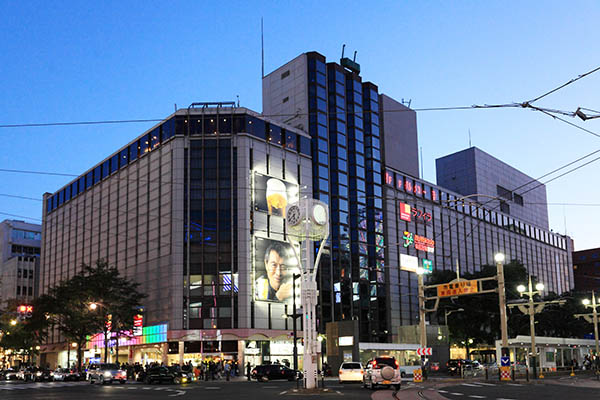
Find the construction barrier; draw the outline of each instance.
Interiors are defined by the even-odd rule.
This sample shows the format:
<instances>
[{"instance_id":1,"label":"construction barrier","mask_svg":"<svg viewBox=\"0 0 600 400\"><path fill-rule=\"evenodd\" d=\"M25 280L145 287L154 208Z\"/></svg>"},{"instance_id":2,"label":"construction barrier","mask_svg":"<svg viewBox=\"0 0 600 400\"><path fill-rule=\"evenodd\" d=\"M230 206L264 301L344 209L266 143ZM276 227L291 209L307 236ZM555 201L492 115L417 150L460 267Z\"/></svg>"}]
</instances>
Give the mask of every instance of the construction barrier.
<instances>
[{"instance_id":1,"label":"construction barrier","mask_svg":"<svg viewBox=\"0 0 600 400\"><path fill-rule=\"evenodd\" d=\"M500 377L502 381L510 381L511 379L511 367L510 367L502 366L504 367L500 367Z\"/></svg>"},{"instance_id":2,"label":"construction barrier","mask_svg":"<svg viewBox=\"0 0 600 400\"><path fill-rule=\"evenodd\" d=\"M420 383L423 381L422 376L422 370L420 369L415 369L413 372L413 381L416 383Z\"/></svg>"}]
</instances>

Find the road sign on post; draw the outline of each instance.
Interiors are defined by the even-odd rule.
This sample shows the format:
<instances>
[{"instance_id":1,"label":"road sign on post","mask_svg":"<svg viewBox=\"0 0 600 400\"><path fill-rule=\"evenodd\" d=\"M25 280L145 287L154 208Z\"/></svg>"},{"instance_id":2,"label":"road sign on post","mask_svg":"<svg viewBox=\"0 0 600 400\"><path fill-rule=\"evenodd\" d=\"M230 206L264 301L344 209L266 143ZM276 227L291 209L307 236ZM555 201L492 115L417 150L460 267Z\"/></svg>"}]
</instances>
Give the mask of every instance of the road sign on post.
<instances>
[{"instance_id":1,"label":"road sign on post","mask_svg":"<svg viewBox=\"0 0 600 400\"><path fill-rule=\"evenodd\" d=\"M422 356L431 356L432 354L432 348L430 347L426 347L428 348L417 348L416 353L417 351L417 355Z\"/></svg>"},{"instance_id":2,"label":"road sign on post","mask_svg":"<svg viewBox=\"0 0 600 400\"><path fill-rule=\"evenodd\" d=\"M461 281L438 285L437 288L437 293L438 297L443 297L456 296L466 294L473 294L478 292L478 280L461 280Z\"/></svg>"}]
</instances>

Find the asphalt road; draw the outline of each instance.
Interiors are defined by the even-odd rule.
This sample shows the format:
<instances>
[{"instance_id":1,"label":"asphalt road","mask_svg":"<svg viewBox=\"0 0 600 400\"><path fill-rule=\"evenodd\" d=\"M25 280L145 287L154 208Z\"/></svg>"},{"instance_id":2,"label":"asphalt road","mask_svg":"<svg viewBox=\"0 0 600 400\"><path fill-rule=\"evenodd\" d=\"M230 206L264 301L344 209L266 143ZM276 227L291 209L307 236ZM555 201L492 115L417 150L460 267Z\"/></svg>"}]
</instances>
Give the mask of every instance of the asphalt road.
<instances>
[{"instance_id":1,"label":"asphalt road","mask_svg":"<svg viewBox=\"0 0 600 400\"><path fill-rule=\"evenodd\" d=\"M100 399L149 399L170 399L179 400L206 398L213 400L225 399L254 400L262 400L281 399L287 397L294 399L312 398L316 397L337 399L344 398L349 400L370 399L372 392L356 384L340 384L332 381L326 382L326 388L330 388L330 393L317 396L301 395L292 391L296 388L295 382L275 381L264 383L241 381L210 381L183 385L149 385L138 383L115 384L102 386L98 385L91 385L86 382L60 382L38 383L4 382L0 384L0 399L5 400L20 399L44 400L81 399L89 400Z\"/></svg>"},{"instance_id":2,"label":"asphalt road","mask_svg":"<svg viewBox=\"0 0 600 400\"><path fill-rule=\"evenodd\" d=\"M462 400L471 399L500 400L571 400L585 400L592 399L596 400L600 399L600 390L592 388L557 385L547 383L525 384L512 383L504 384L496 384L477 382L471 383L465 383L453 386L447 386L442 389L436 390L445 398L453 400L458 399Z\"/></svg>"}]
</instances>

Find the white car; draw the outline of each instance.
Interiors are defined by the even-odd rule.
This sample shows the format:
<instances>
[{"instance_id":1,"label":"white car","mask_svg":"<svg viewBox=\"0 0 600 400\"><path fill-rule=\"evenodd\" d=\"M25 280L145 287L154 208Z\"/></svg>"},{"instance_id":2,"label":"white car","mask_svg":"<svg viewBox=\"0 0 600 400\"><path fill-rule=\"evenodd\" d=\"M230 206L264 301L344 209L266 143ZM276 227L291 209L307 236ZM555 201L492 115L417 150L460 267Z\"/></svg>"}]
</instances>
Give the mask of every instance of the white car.
<instances>
[{"instance_id":1,"label":"white car","mask_svg":"<svg viewBox=\"0 0 600 400\"><path fill-rule=\"evenodd\" d=\"M100 364L95 366L88 372L89 376L89 380L91 384L97 382L101 384L109 383L110 384L114 381L119 381L122 385L127 381L126 371L120 370L116 364Z\"/></svg>"},{"instance_id":2,"label":"white car","mask_svg":"<svg viewBox=\"0 0 600 400\"><path fill-rule=\"evenodd\" d=\"M363 380L364 370L360 362L343 362L339 369L339 383L348 382L362 382Z\"/></svg>"},{"instance_id":3,"label":"white car","mask_svg":"<svg viewBox=\"0 0 600 400\"><path fill-rule=\"evenodd\" d=\"M393 387L397 390L400 390L402 378L401 376L402 372L399 367L398 363L394 357L381 356L369 361L365 370L363 381L363 387L372 389L372 390L382 386L389 388Z\"/></svg>"}]
</instances>

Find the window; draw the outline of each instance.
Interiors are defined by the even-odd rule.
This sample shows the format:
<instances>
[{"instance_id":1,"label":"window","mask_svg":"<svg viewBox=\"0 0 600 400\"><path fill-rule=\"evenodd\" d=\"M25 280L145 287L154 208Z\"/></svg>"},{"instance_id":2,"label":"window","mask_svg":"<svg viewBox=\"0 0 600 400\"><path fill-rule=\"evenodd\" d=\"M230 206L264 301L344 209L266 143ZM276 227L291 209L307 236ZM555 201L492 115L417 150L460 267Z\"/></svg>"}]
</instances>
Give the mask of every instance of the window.
<instances>
[{"instance_id":1,"label":"window","mask_svg":"<svg viewBox=\"0 0 600 400\"><path fill-rule=\"evenodd\" d=\"M128 164L128 148L124 148L126 149L121 150L120 155L120 168L122 168Z\"/></svg>"},{"instance_id":2,"label":"window","mask_svg":"<svg viewBox=\"0 0 600 400\"><path fill-rule=\"evenodd\" d=\"M289 101L289 96L285 96L287 97L283 98L282 103L287 103L285 102Z\"/></svg>"},{"instance_id":3,"label":"window","mask_svg":"<svg viewBox=\"0 0 600 400\"><path fill-rule=\"evenodd\" d=\"M75 197L78 193L78 181L76 181L71 184L71 197Z\"/></svg>"},{"instance_id":4,"label":"window","mask_svg":"<svg viewBox=\"0 0 600 400\"><path fill-rule=\"evenodd\" d=\"M507 214L510 214L510 208L507 202L502 201L500 204L500 211Z\"/></svg>"},{"instance_id":5,"label":"window","mask_svg":"<svg viewBox=\"0 0 600 400\"><path fill-rule=\"evenodd\" d=\"M91 171L87 173L86 178L86 189L90 188L93 184L93 171Z\"/></svg>"},{"instance_id":6,"label":"window","mask_svg":"<svg viewBox=\"0 0 600 400\"><path fill-rule=\"evenodd\" d=\"M281 79L283 79L289 76L290 74L290 70L288 70L284 72L281 75Z\"/></svg>"},{"instance_id":7,"label":"window","mask_svg":"<svg viewBox=\"0 0 600 400\"><path fill-rule=\"evenodd\" d=\"M139 141L139 156L140 156L150 151L149 145L150 146L148 135L144 135L146 136L141 137Z\"/></svg>"},{"instance_id":8,"label":"window","mask_svg":"<svg viewBox=\"0 0 600 400\"><path fill-rule=\"evenodd\" d=\"M512 200L512 192L509 190L499 185L497 185L497 195L504 198L508 200Z\"/></svg>"},{"instance_id":9,"label":"window","mask_svg":"<svg viewBox=\"0 0 600 400\"><path fill-rule=\"evenodd\" d=\"M129 146L129 150L130 160L133 161L136 159L137 159L138 153L138 143L137 141L135 142Z\"/></svg>"},{"instance_id":10,"label":"window","mask_svg":"<svg viewBox=\"0 0 600 400\"><path fill-rule=\"evenodd\" d=\"M78 193L83 193L86 188L85 182L86 184L86 180L85 176L81 176L79 179L78 188Z\"/></svg>"},{"instance_id":11,"label":"window","mask_svg":"<svg viewBox=\"0 0 600 400\"><path fill-rule=\"evenodd\" d=\"M94 169L94 184L96 184L101 181L102 176L101 174L102 170L102 166L100 165Z\"/></svg>"},{"instance_id":12,"label":"window","mask_svg":"<svg viewBox=\"0 0 600 400\"><path fill-rule=\"evenodd\" d=\"M33 295L32 288L33 287L28 287L28 296L32 296Z\"/></svg>"},{"instance_id":13,"label":"window","mask_svg":"<svg viewBox=\"0 0 600 400\"><path fill-rule=\"evenodd\" d=\"M115 172L118 170L119 166L119 154L115 154L111 159L111 173Z\"/></svg>"},{"instance_id":14,"label":"window","mask_svg":"<svg viewBox=\"0 0 600 400\"><path fill-rule=\"evenodd\" d=\"M110 160L106 160L102 165L102 179L106 178L110 173Z\"/></svg>"},{"instance_id":15,"label":"window","mask_svg":"<svg viewBox=\"0 0 600 400\"><path fill-rule=\"evenodd\" d=\"M311 143L310 139L303 136L299 136L299 147L300 153L308 155L311 155Z\"/></svg>"},{"instance_id":16,"label":"window","mask_svg":"<svg viewBox=\"0 0 600 400\"><path fill-rule=\"evenodd\" d=\"M151 147L152 150L160 145L160 129L158 128L154 130L150 133Z\"/></svg>"},{"instance_id":17,"label":"window","mask_svg":"<svg viewBox=\"0 0 600 400\"><path fill-rule=\"evenodd\" d=\"M285 146L290 149L296 149L297 147L297 141L296 134L292 132L286 132L285 137Z\"/></svg>"},{"instance_id":18,"label":"window","mask_svg":"<svg viewBox=\"0 0 600 400\"><path fill-rule=\"evenodd\" d=\"M522 206L524 205L523 198L521 195L515 193L514 196L514 202L519 205Z\"/></svg>"}]
</instances>

